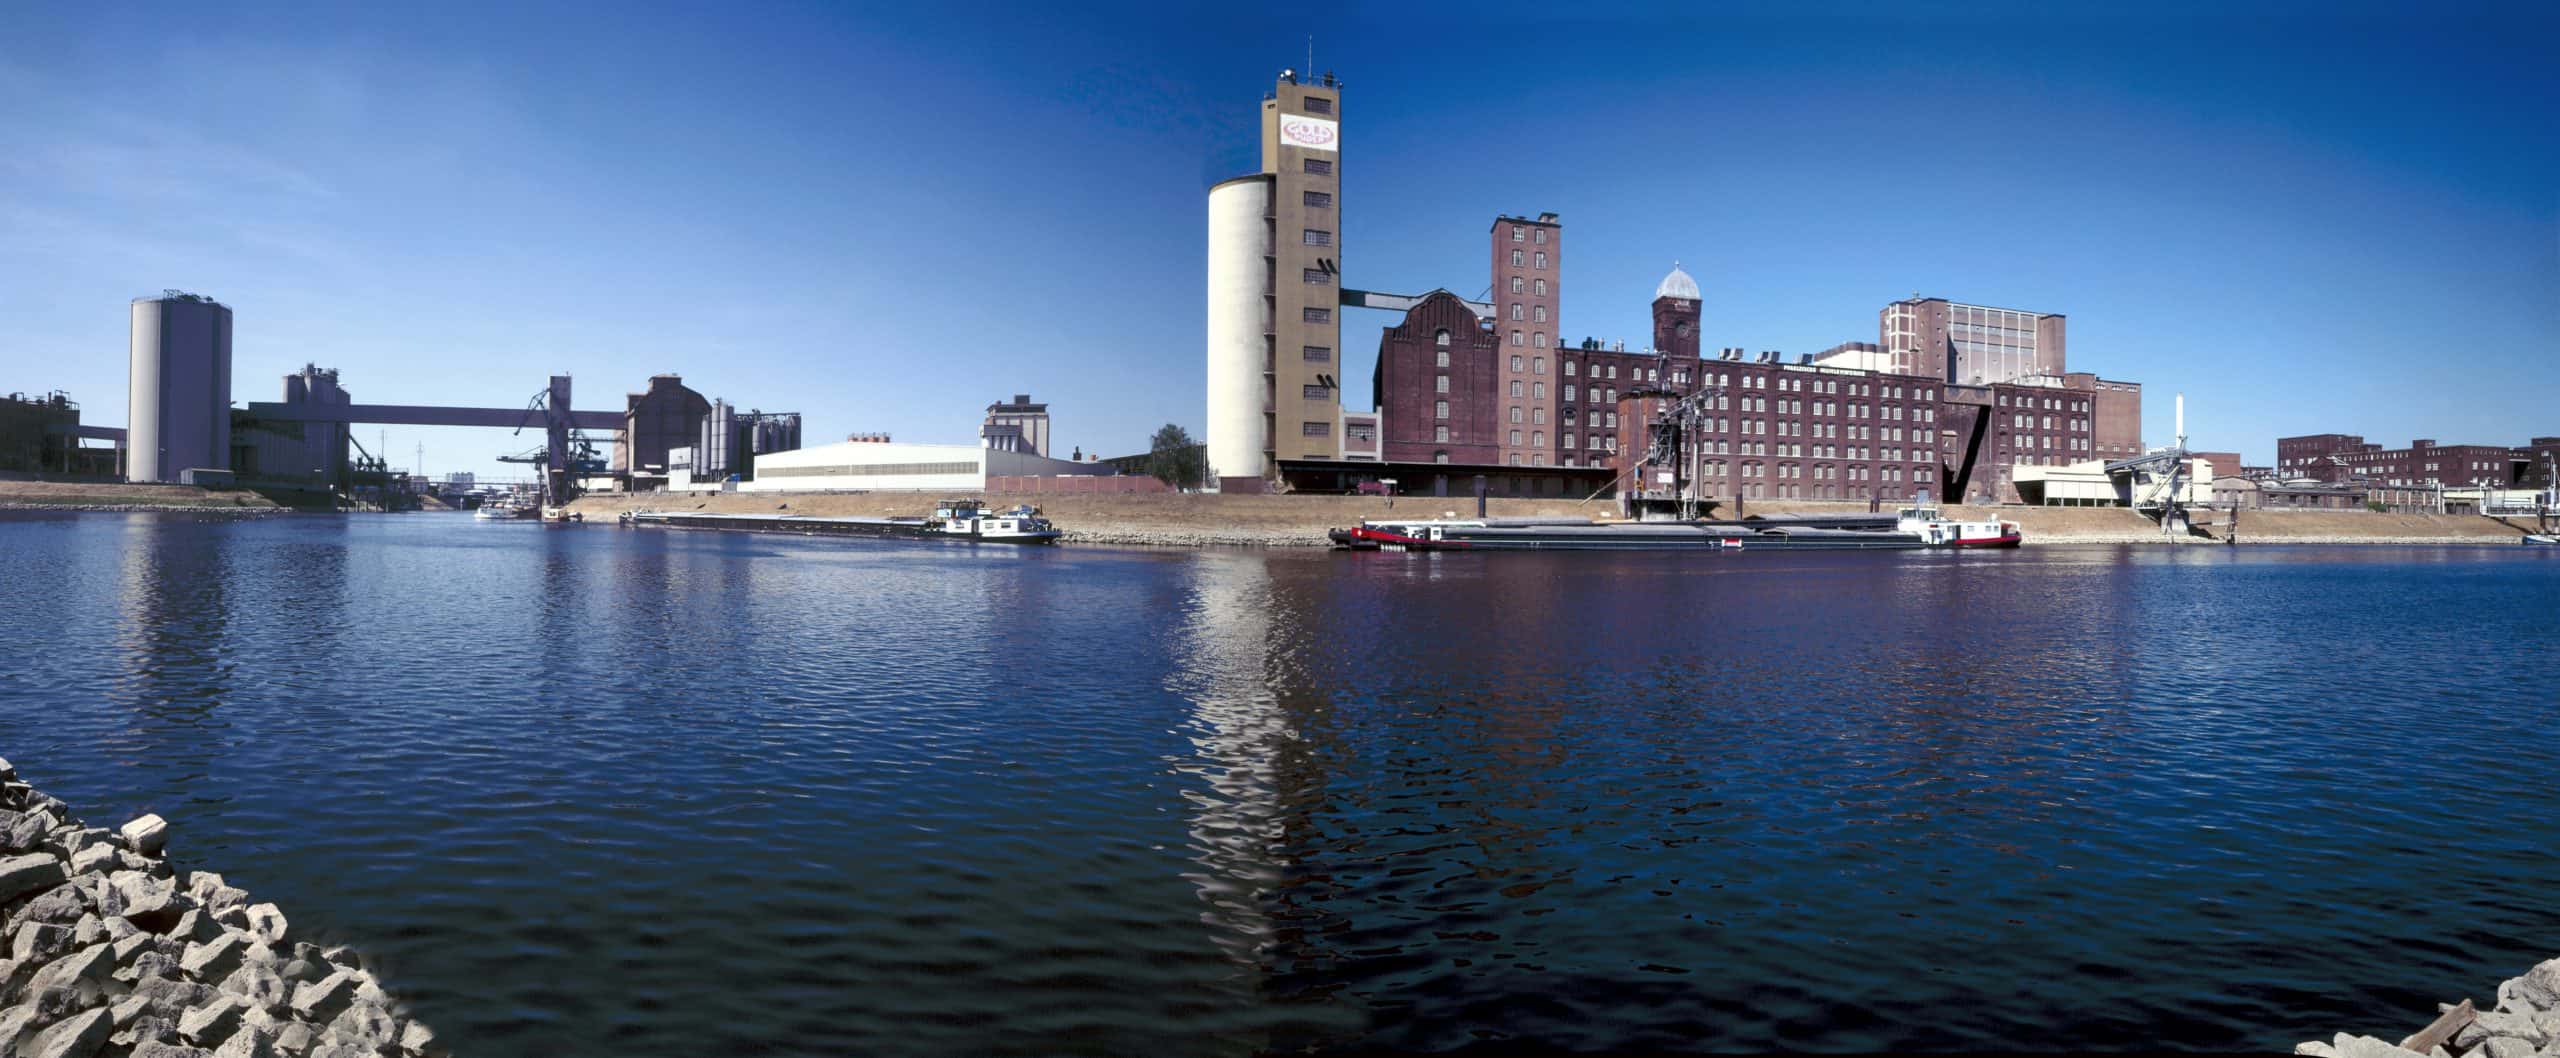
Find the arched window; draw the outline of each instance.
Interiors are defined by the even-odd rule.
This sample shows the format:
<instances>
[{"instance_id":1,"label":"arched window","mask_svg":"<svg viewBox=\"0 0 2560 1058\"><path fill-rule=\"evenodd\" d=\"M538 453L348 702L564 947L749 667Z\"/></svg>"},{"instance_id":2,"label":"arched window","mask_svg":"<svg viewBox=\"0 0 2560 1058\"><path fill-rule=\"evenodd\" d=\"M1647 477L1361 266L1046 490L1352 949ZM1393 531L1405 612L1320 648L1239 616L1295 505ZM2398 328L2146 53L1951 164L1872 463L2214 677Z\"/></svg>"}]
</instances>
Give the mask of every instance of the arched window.
<instances>
[{"instance_id":1,"label":"arched window","mask_svg":"<svg viewBox=\"0 0 2560 1058\"><path fill-rule=\"evenodd\" d=\"M1542 332L1535 332L1533 339L1533 346L1539 348L1545 348L1548 344L1546 335Z\"/></svg>"},{"instance_id":2,"label":"arched window","mask_svg":"<svg viewBox=\"0 0 2560 1058\"><path fill-rule=\"evenodd\" d=\"M1436 346L1445 349L1451 345L1451 332L1445 328L1436 330L1434 338Z\"/></svg>"},{"instance_id":3,"label":"arched window","mask_svg":"<svg viewBox=\"0 0 2560 1058\"><path fill-rule=\"evenodd\" d=\"M1516 294L1522 293L1524 284L1522 277L1516 275L1511 277L1510 282L1510 292Z\"/></svg>"},{"instance_id":4,"label":"arched window","mask_svg":"<svg viewBox=\"0 0 2560 1058\"><path fill-rule=\"evenodd\" d=\"M1532 361L1532 372L1538 375L1542 375L1546 374L1546 360L1542 357L1535 357Z\"/></svg>"},{"instance_id":5,"label":"arched window","mask_svg":"<svg viewBox=\"0 0 2560 1058\"><path fill-rule=\"evenodd\" d=\"M1521 408L1515 406L1508 409L1509 421L1516 424L1523 422L1523 414ZM1517 444L1516 435L1515 430L1515 439L1512 443Z\"/></svg>"},{"instance_id":6,"label":"arched window","mask_svg":"<svg viewBox=\"0 0 2560 1058\"><path fill-rule=\"evenodd\" d=\"M1547 311L1544 305L1535 306L1533 315L1536 322L1546 322L1547 318Z\"/></svg>"},{"instance_id":7,"label":"arched window","mask_svg":"<svg viewBox=\"0 0 2560 1058\"><path fill-rule=\"evenodd\" d=\"M1570 433L1562 433L1559 437L1562 447L1566 449L1572 449L1576 447L1576 436Z\"/></svg>"},{"instance_id":8,"label":"arched window","mask_svg":"<svg viewBox=\"0 0 2560 1058\"><path fill-rule=\"evenodd\" d=\"M1516 329L1510 332L1510 344L1515 347L1523 346L1523 332Z\"/></svg>"},{"instance_id":9,"label":"arched window","mask_svg":"<svg viewBox=\"0 0 2560 1058\"><path fill-rule=\"evenodd\" d=\"M1444 369L1450 366L1450 356L1447 349L1443 348L1436 351L1436 366Z\"/></svg>"},{"instance_id":10,"label":"arched window","mask_svg":"<svg viewBox=\"0 0 2560 1058\"><path fill-rule=\"evenodd\" d=\"M1542 407L1532 407L1532 423L1538 425L1542 425L1546 423L1546 410Z\"/></svg>"},{"instance_id":11,"label":"arched window","mask_svg":"<svg viewBox=\"0 0 2560 1058\"><path fill-rule=\"evenodd\" d=\"M1519 379L1514 379L1509 382L1509 396L1516 398L1523 396L1523 384Z\"/></svg>"},{"instance_id":12,"label":"arched window","mask_svg":"<svg viewBox=\"0 0 2560 1058\"><path fill-rule=\"evenodd\" d=\"M1533 397L1542 400L1547 396L1547 388L1543 382L1533 382L1531 388Z\"/></svg>"},{"instance_id":13,"label":"arched window","mask_svg":"<svg viewBox=\"0 0 2560 1058\"><path fill-rule=\"evenodd\" d=\"M1514 267L1520 267L1523 263L1523 252L1519 249L1514 248L1510 255L1510 264Z\"/></svg>"},{"instance_id":14,"label":"arched window","mask_svg":"<svg viewBox=\"0 0 2560 1058\"><path fill-rule=\"evenodd\" d=\"M1531 435L1531 447L1543 447L1546 443L1545 436L1542 431L1533 431Z\"/></svg>"},{"instance_id":15,"label":"arched window","mask_svg":"<svg viewBox=\"0 0 2560 1058\"><path fill-rule=\"evenodd\" d=\"M1523 303L1515 302L1510 304L1510 319L1517 321L1525 319Z\"/></svg>"},{"instance_id":16,"label":"arched window","mask_svg":"<svg viewBox=\"0 0 2560 1058\"><path fill-rule=\"evenodd\" d=\"M1449 454L1445 450L1434 452L1433 461L1438 464L1447 464L1449 461Z\"/></svg>"},{"instance_id":17,"label":"arched window","mask_svg":"<svg viewBox=\"0 0 2560 1058\"><path fill-rule=\"evenodd\" d=\"M1534 287L1536 295L1545 296L1548 292L1548 285L1546 279L1540 278L1535 281ZM1518 281L1518 277L1514 277L1515 283Z\"/></svg>"}]
</instances>

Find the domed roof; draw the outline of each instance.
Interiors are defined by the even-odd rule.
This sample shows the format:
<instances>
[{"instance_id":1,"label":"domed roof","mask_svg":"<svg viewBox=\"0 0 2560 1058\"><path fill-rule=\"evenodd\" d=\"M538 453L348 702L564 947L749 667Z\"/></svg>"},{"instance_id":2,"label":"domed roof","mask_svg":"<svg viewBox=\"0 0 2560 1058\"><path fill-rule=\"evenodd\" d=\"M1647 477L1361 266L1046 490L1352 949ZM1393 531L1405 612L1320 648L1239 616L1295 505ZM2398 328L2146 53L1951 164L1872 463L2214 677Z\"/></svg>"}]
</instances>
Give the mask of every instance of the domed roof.
<instances>
[{"instance_id":1,"label":"domed roof","mask_svg":"<svg viewBox=\"0 0 2560 1058\"><path fill-rule=\"evenodd\" d=\"M1696 281L1675 262L1675 266L1657 287L1656 298L1672 297L1693 300L1701 300L1701 293Z\"/></svg>"}]
</instances>

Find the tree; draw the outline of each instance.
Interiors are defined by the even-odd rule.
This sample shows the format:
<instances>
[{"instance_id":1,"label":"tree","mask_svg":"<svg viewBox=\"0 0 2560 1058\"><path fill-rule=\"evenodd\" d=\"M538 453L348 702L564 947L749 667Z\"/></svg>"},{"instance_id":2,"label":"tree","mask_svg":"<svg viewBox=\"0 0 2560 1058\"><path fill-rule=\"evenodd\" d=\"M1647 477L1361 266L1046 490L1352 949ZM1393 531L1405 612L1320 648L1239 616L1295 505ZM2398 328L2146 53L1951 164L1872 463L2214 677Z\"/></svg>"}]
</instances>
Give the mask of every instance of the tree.
<instances>
[{"instance_id":1,"label":"tree","mask_svg":"<svg viewBox=\"0 0 2560 1058\"><path fill-rule=\"evenodd\" d=\"M1169 423L1157 431L1152 438L1147 470L1150 475L1178 489L1198 487L1203 483L1205 456L1204 446L1194 440L1183 427Z\"/></svg>"}]
</instances>

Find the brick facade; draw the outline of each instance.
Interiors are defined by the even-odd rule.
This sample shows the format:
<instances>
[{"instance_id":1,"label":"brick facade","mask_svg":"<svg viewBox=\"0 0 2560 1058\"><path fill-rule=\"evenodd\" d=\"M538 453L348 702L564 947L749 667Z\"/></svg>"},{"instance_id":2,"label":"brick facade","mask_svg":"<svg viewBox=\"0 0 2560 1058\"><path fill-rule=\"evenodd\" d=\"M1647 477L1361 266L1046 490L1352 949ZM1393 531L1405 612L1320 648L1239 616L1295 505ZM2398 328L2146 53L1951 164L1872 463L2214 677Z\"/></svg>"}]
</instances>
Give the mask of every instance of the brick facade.
<instances>
[{"instance_id":1,"label":"brick facade","mask_svg":"<svg viewBox=\"0 0 2560 1058\"><path fill-rule=\"evenodd\" d=\"M2519 463L2527 458L2532 446L2518 448L2484 445L2440 445L2431 439L2416 439L2407 448L2387 449L2364 441L2361 436L2332 433L2278 438L2276 470L2279 476L2328 482L2367 480L2389 484L2420 484L2450 487L2512 487L2518 480ZM2560 439L2536 439L2560 445Z\"/></svg>"},{"instance_id":2,"label":"brick facade","mask_svg":"<svg viewBox=\"0 0 2560 1058\"><path fill-rule=\"evenodd\" d=\"M1504 462L1500 422L1509 404L1500 398L1506 381L1505 354L1491 322L1482 319L1462 300L1444 290L1428 294L1398 325L1382 329L1373 386L1379 400L1382 458L1389 462L1497 465Z\"/></svg>"}]
</instances>

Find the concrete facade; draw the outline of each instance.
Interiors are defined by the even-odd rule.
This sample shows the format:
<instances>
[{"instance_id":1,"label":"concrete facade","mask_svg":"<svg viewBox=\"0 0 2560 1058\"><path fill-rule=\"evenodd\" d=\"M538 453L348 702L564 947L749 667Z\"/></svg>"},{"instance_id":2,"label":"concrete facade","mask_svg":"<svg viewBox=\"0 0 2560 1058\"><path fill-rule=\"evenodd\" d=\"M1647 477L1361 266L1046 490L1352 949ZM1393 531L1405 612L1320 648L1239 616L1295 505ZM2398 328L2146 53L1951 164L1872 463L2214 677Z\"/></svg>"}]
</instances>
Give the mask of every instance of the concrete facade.
<instances>
[{"instance_id":1,"label":"concrete facade","mask_svg":"<svg viewBox=\"0 0 2560 1058\"><path fill-rule=\"evenodd\" d=\"M1273 314L1269 359L1271 411L1267 439L1271 459L1331 459L1339 455L1340 285L1343 221L1340 131L1343 92L1329 76L1320 82L1284 73L1263 103L1262 171L1273 180L1270 199ZM1275 469L1267 466L1256 473L1266 477Z\"/></svg>"},{"instance_id":2,"label":"concrete facade","mask_svg":"<svg viewBox=\"0 0 2560 1058\"><path fill-rule=\"evenodd\" d=\"M988 405L982 427L982 440L991 442L998 437L1008 438L1010 443L993 445L999 448L1025 451L1045 457L1050 455L1051 426L1047 403L1032 403L1028 394L1015 394L1010 401L1001 401Z\"/></svg>"},{"instance_id":3,"label":"concrete facade","mask_svg":"<svg viewBox=\"0 0 2560 1058\"><path fill-rule=\"evenodd\" d=\"M1925 375L1964 385L1989 385L2035 375L2059 376L2067 372L2065 318L2061 315L1974 305L1918 296L1889 304L1879 312L1879 341L1891 370L1900 374Z\"/></svg>"},{"instance_id":4,"label":"concrete facade","mask_svg":"<svg viewBox=\"0 0 2560 1058\"><path fill-rule=\"evenodd\" d=\"M647 392L628 394L622 432L615 446L611 468L617 474L633 478L664 475L669 449L695 445L710 413L710 401L682 384L679 374L652 375Z\"/></svg>"},{"instance_id":5,"label":"concrete facade","mask_svg":"<svg viewBox=\"0 0 2560 1058\"><path fill-rule=\"evenodd\" d=\"M172 291L160 298L134 298L130 308L127 479L137 482L178 482L183 471L200 468L229 469L231 456L230 404L233 313L228 307L203 296Z\"/></svg>"}]
</instances>

